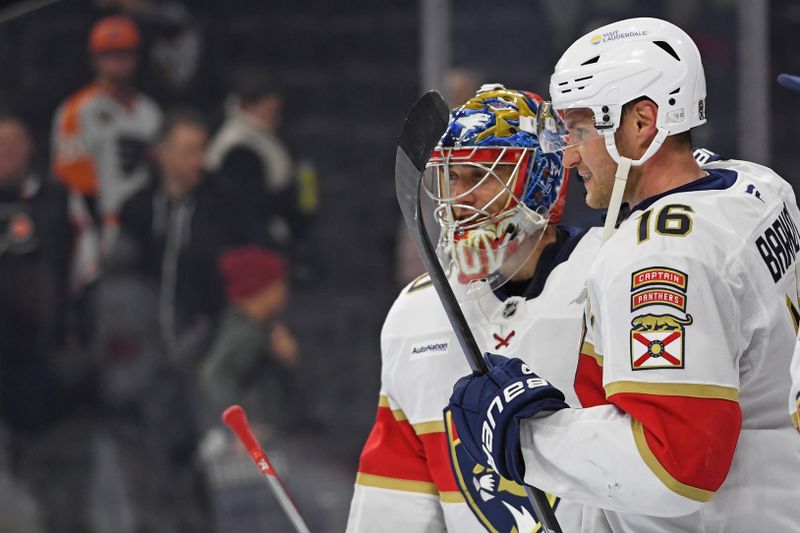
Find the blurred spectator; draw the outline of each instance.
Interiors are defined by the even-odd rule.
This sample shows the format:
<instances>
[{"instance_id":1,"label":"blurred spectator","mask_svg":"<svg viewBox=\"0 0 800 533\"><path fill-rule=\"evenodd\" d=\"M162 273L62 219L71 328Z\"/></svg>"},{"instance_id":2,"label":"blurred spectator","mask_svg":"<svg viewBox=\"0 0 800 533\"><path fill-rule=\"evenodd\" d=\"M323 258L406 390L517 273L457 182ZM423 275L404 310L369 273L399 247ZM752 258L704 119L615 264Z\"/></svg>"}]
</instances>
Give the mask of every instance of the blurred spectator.
<instances>
[{"instance_id":1,"label":"blurred spectator","mask_svg":"<svg viewBox=\"0 0 800 533\"><path fill-rule=\"evenodd\" d=\"M170 356L182 359L197 353L213 321L224 306L222 281L216 268L217 260L226 247L255 242L251 224L236 199L215 176L204 174L208 129L202 116L193 111L175 111L166 118L155 146L156 175L150 186L133 196L123 207L120 220L123 234L116 256L134 262L135 268L158 285L158 315L161 338Z\"/></svg>"},{"instance_id":2,"label":"blurred spectator","mask_svg":"<svg viewBox=\"0 0 800 533\"><path fill-rule=\"evenodd\" d=\"M0 112L0 303L0 448L0 531L24 532L45 531L39 524L38 510L49 511L51 501L41 501L41 492L34 490L42 505L33 502L27 488L37 489L24 465L33 445L67 413L66 389L57 371L56 365L65 343L65 321L67 302L67 282L72 236L67 209L67 193L62 186L37 171L33 166L34 147L26 124L19 116Z\"/></svg>"},{"instance_id":3,"label":"blurred spectator","mask_svg":"<svg viewBox=\"0 0 800 533\"><path fill-rule=\"evenodd\" d=\"M132 273L117 262L111 262L95 292L95 308L98 315L93 346L100 365L98 376L98 393L99 405L86 447L91 452L83 475L88 478L89 488L85 497L91 531L182 533L209 531L203 482L194 462L198 435L195 413L195 369L167 357L159 340L158 309L158 288L144 276ZM61 434L57 440L72 442L76 438Z\"/></svg>"},{"instance_id":4,"label":"blurred spectator","mask_svg":"<svg viewBox=\"0 0 800 533\"><path fill-rule=\"evenodd\" d=\"M0 61L4 70L2 85L11 89L10 102L28 118L37 146L43 146L49 142L52 126L53 114L65 95L77 90L86 84L86 80L92 77L93 71L86 53L86 39L93 23L101 18L115 13L114 1L109 0L72 0L68 2L56 2L19 18L4 22L1 38L4 42L0 49L5 56Z\"/></svg>"},{"instance_id":5,"label":"blurred spectator","mask_svg":"<svg viewBox=\"0 0 800 533\"><path fill-rule=\"evenodd\" d=\"M117 8L136 22L142 33L141 67L137 77L143 88L165 107L180 105L190 105L205 109L215 106L221 96L221 81L214 66L218 54L204 46L204 36L199 23L184 3L172 0L114 0ZM191 2L193 10L195 2Z\"/></svg>"},{"instance_id":6,"label":"blurred spectator","mask_svg":"<svg viewBox=\"0 0 800 533\"><path fill-rule=\"evenodd\" d=\"M299 363L296 342L280 319L287 297L287 266L281 256L264 248L251 246L229 249L218 262L224 278L229 305L225 311L212 346L201 366L201 382L209 401L205 418L207 430L200 446L200 456L205 466L215 530L231 533L264 533L289 531L293 528L277 505L264 505L264 499L272 499L260 474L235 438L219 424L219 413L233 402L246 406L255 433L269 452L271 462L281 474L313 530L342 531L331 525L349 493L341 487L346 470L318 452L319 431L308 427L304 412L308 410L308 394L294 389L292 368ZM304 490L310 482L315 490Z\"/></svg>"},{"instance_id":7,"label":"blurred spectator","mask_svg":"<svg viewBox=\"0 0 800 533\"><path fill-rule=\"evenodd\" d=\"M40 505L34 499L29 490L28 483L18 481L18 476L15 471L19 468L12 468L9 455L10 437L5 429L0 426L0 530L4 533L41 533L47 531L42 525Z\"/></svg>"},{"instance_id":8,"label":"blurred spectator","mask_svg":"<svg viewBox=\"0 0 800 533\"><path fill-rule=\"evenodd\" d=\"M232 182L250 204L250 208L260 219L261 225L269 242L286 250L294 248L305 236L310 212L316 209L316 178L308 168L297 169L286 146L277 133L283 107L283 98L274 82L257 71L248 71L242 76L234 96L229 103L228 116L213 140L209 150L208 167Z\"/></svg>"},{"instance_id":9,"label":"blurred spectator","mask_svg":"<svg viewBox=\"0 0 800 533\"><path fill-rule=\"evenodd\" d=\"M66 191L61 186L36 171L32 166L33 146L25 123L19 118L9 114L0 114L0 303L0 412L5 422L15 429L39 430L56 415L58 387L52 371L55 355L64 343L67 300L66 284L71 253L72 234L67 211Z\"/></svg>"},{"instance_id":10,"label":"blurred spectator","mask_svg":"<svg viewBox=\"0 0 800 533\"><path fill-rule=\"evenodd\" d=\"M481 85L481 75L477 70L468 68L453 68L447 74L445 78L445 88L449 105L454 108L462 104L473 97Z\"/></svg>"},{"instance_id":11,"label":"blurred spectator","mask_svg":"<svg viewBox=\"0 0 800 533\"><path fill-rule=\"evenodd\" d=\"M82 288L95 279L100 272L102 256L111 249L118 233L118 212L125 200L145 185L147 178L146 151L160 124L162 114L152 100L135 89L131 84L136 69L140 36L138 28L128 17L112 16L98 21L93 27L89 36L88 46L96 76L93 82L67 99L57 110L53 125L53 172L68 185L71 193L70 208L72 217L80 233L73 280L75 288Z\"/></svg>"},{"instance_id":12,"label":"blurred spectator","mask_svg":"<svg viewBox=\"0 0 800 533\"><path fill-rule=\"evenodd\" d=\"M201 366L201 380L209 397L215 422L218 414L233 403L241 403L249 408L252 418L272 428L283 425L282 415L288 412L290 375L288 371L297 363L297 345L289 330L279 319L285 307L288 294L286 261L279 255L259 247L244 247L229 250L220 258L219 265L224 278L228 305L223 314L212 345ZM257 382L258 401L250 405L246 398L248 391Z\"/></svg>"}]
</instances>

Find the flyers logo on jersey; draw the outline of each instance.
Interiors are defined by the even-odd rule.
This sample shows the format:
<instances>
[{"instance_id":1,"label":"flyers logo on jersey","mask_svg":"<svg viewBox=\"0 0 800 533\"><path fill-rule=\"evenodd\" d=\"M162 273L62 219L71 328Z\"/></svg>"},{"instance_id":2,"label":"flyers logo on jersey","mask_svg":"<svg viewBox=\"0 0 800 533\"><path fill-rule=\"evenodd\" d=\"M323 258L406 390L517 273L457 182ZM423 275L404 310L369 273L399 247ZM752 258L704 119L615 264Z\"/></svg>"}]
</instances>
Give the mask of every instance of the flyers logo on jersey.
<instances>
[{"instance_id":1,"label":"flyers logo on jersey","mask_svg":"<svg viewBox=\"0 0 800 533\"><path fill-rule=\"evenodd\" d=\"M631 362L633 370L664 368L684 368L684 340L685 326L691 325L693 320L690 314L684 319L668 314L657 315L653 314L645 314L634 317L632 321L631 338Z\"/></svg>"}]
</instances>

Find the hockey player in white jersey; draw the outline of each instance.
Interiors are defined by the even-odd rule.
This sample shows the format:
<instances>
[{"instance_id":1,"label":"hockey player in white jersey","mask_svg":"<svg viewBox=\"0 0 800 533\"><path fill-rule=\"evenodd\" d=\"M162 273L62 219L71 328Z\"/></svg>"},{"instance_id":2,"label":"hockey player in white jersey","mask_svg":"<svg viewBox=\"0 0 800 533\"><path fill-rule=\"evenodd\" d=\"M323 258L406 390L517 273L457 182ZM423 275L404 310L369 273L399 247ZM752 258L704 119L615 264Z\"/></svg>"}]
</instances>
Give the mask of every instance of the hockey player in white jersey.
<instances>
[{"instance_id":1,"label":"hockey player in white jersey","mask_svg":"<svg viewBox=\"0 0 800 533\"><path fill-rule=\"evenodd\" d=\"M449 254L454 287L480 348L500 353L518 353L538 342L539 349L525 352L532 364L545 369L573 406L578 404L573 388L580 337L582 306L574 300L580 295L588 266L600 246L599 230L583 231L557 224L565 199L567 177L558 154L543 154L533 133L540 96L488 84L464 105L452 112L450 124L429 164L424 185L436 204L436 217L442 227L441 249ZM362 452L347 532L535 531L538 526L523 487L478 464L461 446L448 417L442 414L455 380L470 370L427 274L404 289L390 311L382 330L382 388L376 422ZM577 526L581 509L554 498L555 513L563 524Z\"/></svg>"},{"instance_id":2,"label":"hockey player in white jersey","mask_svg":"<svg viewBox=\"0 0 800 533\"><path fill-rule=\"evenodd\" d=\"M790 416L795 427L800 433L800 340L799 338L796 346L791 368L792 386L789 398L789 408ZM780 74L778 77L778 82L785 87L795 91L800 92L800 76L788 74ZM796 318L800 321L800 315Z\"/></svg>"},{"instance_id":3,"label":"hockey player in white jersey","mask_svg":"<svg viewBox=\"0 0 800 533\"><path fill-rule=\"evenodd\" d=\"M639 17L604 26L578 39L562 56L551 79L552 107L566 119L567 135L559 135L557 113L541 123L540 141L562 141L565 165L576 168L586 181L588 205L602 207L623 199L632 206L630 214L601 249L588 274L584 335L575 387L584 409L564 408L552 413L553 388L532 373L549 378L546 370L494 355L489 375L464 377L455 386L450 406L462 445L477 451L504 476L602 510L595 515L615 532L712 532L799 531L800 508L797 504L800 444L784 411L789 388L788 371L797 332L797 256L800 251L800 216L791 187L770 169L745 161L719 161L700 168L692 158L688 130L706 122L705 83L699 52L687 34L668 22ZM593 523L584 517L583 530L594 531ZM567 353L551 352L550 358L568 357Z\"/></svg>"}]
</instances>

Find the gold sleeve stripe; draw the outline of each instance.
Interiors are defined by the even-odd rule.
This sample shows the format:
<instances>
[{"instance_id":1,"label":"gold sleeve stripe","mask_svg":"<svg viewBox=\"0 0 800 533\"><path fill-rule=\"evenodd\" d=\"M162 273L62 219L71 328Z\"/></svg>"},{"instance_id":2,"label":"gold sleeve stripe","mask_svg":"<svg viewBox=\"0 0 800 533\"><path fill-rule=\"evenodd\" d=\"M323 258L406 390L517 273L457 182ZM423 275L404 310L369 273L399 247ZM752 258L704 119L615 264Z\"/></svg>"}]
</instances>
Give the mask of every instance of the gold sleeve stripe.
<instances>
[{"instance_id":1,"label":"gold sleeve stripe","mask_svg":"<svg viewBox=\"0 0 800 533\"><path fill-rule=\"evenodd\" d=\"M444 433L445 429L444 420L437 420L435 421L425 422L414 424L412 426L416 434L419 435L434 433Z\"/></svg>"},{"instance_id":2,"label":"gold sleeve stripe","mask_svg":"<svg viewBox=\"0 0 800 533\"><path fill-rule=\"evenodd\" d=\"M687 485L675 479L664 468L649 448L644 433L644 429L639 421L632 419L632 430L637 449L640 455L648 467L659 480L668 488L679 495L696 501L705 502L709 501L713 497L713 492Z\"/></svg>"},{"instance_id":3,"label":"gold sleeve stripe","mask_svg":"<svg viewBox=\"0 0 800 533\"><path fill-rule=\"evenodd\" d=\"M415 431L418 435L422 434L438 432L444 432L444 421L433 421L431 422L419 423L413 425ZM396 421L400 422L408 420L407 416L402 409L392 409L392 413ZM391 408L387 395L379 395L379 407L387 408Z\"/></svg>"},{"instance_id":4,"label":"gold sleeve stripe","mask_svg":"<svg viewBox=\"0 0 800 533\"><path fill-rule=\"evenodd\" d=\"M439 493L434 483L430 482L400 479L363 473L358 473L356 479L356 484L372 487L394 490L427 494L435 496Z\"/></svg>"},{"instance_id":5,"label":"gold sleeve stripe","mask_svg":"<svg viewBox=\"0 0 800 533\"><path fill-rule=\"evenodd\" d=\"M736 388L716 385L700 384L666 383L655 383L624 381L618 381L605 385L606 397L621 393L641 393L662 396L679 396L697 398L722 399L738 402L740 394Z\"/></svg>"},{"instance_id":6,"label":"gold sleeve stripe","mask_svg":"<svg viewBox=\"0 0 800 533\"><path fill-rule=\"evenodd\" d=\"M597 362L599 366L603 366L603 356L596 353L594 346L588 342L584 342L581 348L581 354L591 357Z\"/></svg>"},{"instance_id":7,"label":"gold sleeve stripe","mask_svg":"<svg viewBox=\"0 0 800 533\"><path fill-rule=\"evenodd\" d=\"M440 492L439 496L441 503L467 503L463 495L460 491L446 491L444 492Z\"/></svg>"},{"instance_id":8,"label":"gold sleeve stripe","mask_svg":"<svg viewBox=\"0 0 800 533\"><path fill-rule=\"evenodd\" d=\"M399 422L407 420L407 416L405 414L402 409L392 409L393 417L394 415L395 420ZM379 407L387 408L391 408L387 395L379 395Z\"/></svg>"}]
</instances>

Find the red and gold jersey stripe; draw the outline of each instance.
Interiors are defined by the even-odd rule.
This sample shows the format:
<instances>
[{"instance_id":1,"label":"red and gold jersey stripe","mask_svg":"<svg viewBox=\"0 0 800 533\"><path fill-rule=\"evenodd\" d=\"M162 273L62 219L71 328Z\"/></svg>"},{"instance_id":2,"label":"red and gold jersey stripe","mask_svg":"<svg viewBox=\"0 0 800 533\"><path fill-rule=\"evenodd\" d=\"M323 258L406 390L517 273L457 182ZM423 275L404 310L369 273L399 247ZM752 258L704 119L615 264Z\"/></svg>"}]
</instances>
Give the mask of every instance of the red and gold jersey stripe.
<instances>
[{"instance_id":1,"label":"red and gold jersey stripe","mask_svg":"<svg viewBox=\"0 0 800 533\"><path fill-rule=\"evenodd\" d=\"M618 382L606 385L608 400L631 416L633 436L639 454L656 477L672 491L685 497L702 502L708 501L724 481L730 468L741 428L741 411L738 401L738 392L735 388L701 384Z\"/></svg>"},{"instance_id":2,"label":"red and gold jersey stripe","mask_svg":"<svg viewBox=\"0 0 800 533\"><path fill-rule=\"evenodd\" d=\"M603 363L603 356L596 353L594 347L590 342L583 341L577 367L574 386L577 395L583 407L589 407L608 403L606 399L606 394L602 387Z\"/></svg>"},{"instance_id":3,"label":"red and gold jersey stripe","mask_svg":"<svg viewBox=\"0 0 800 533\"><path fill-rule=\"evenodd\" d=\"M462 501L451 469L443 420L411 424L402 409L392 409L387 397L381 395L375 423L361 454L356 482L361 485L434 495L438 495L443 502L453 502Z\"/></svg>"}]
</instances>

